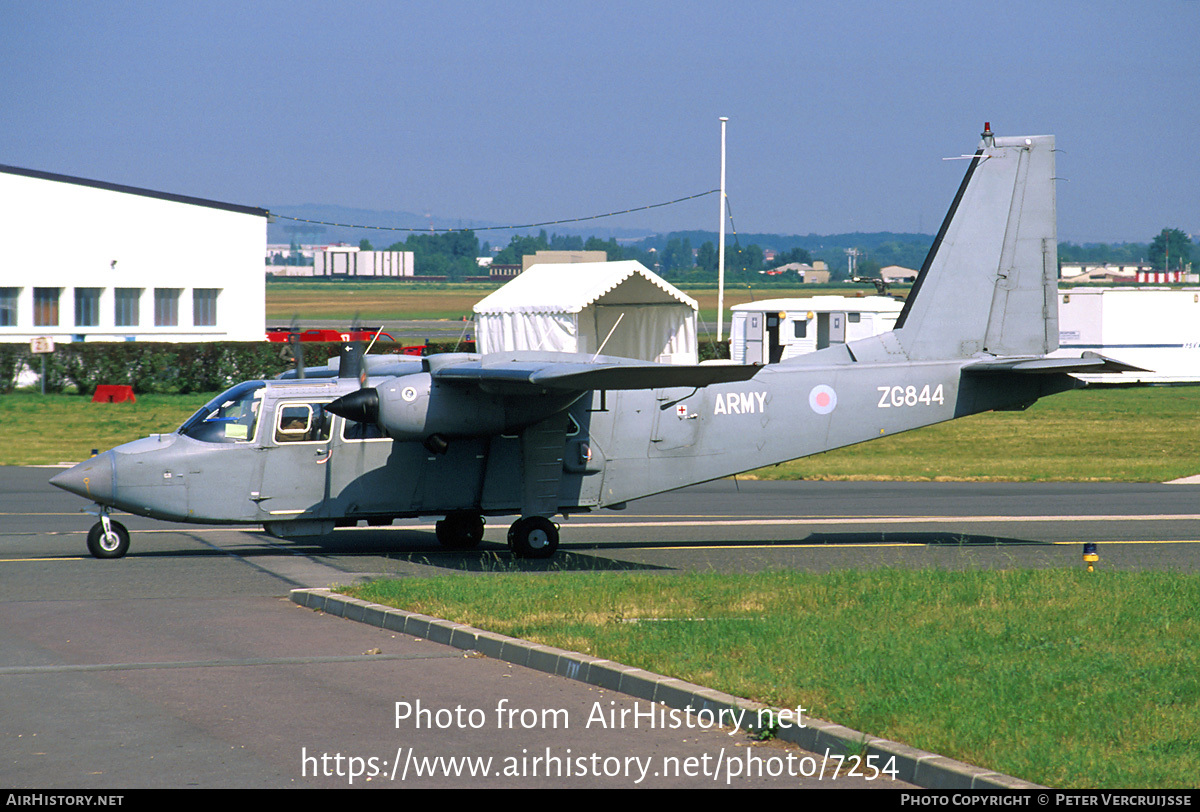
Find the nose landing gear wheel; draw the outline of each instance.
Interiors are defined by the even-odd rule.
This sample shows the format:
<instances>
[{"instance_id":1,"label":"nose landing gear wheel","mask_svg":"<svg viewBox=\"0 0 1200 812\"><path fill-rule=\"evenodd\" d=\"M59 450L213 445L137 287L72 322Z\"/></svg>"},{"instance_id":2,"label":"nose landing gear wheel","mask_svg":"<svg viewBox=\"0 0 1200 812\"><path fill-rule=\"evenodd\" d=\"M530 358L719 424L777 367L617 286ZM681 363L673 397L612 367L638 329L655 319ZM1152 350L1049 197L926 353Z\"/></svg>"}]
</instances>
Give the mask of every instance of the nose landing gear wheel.
<instances>
[{"instance_id":1,"label":"nose landing gear wheel","mask_svg":"<svg viewBox=\"0 0 1200 812\"><path fill-rule=\"evenodd\" d=\"M519 519L511 526L508 535L508 544L514 555L520 558L535 558L542 559L552 557L557 549L559 541L559 533L556 525L544 517L534 516Z\"/></svg>"},{"instance_id":2,"label":"nose landing gear wheel","mask_svg":"<svg viewBox=\"0 0 1200 812\"><path fill-rule=\"evenodd\" d=\"M130 537L126 528L120 523L109 519L107 530L103 521L95 523L88 533L87 544L89 552L95 557L101 559L114 559L123 557L128 551L130 544Z\"/></svg>"}]
</instances>

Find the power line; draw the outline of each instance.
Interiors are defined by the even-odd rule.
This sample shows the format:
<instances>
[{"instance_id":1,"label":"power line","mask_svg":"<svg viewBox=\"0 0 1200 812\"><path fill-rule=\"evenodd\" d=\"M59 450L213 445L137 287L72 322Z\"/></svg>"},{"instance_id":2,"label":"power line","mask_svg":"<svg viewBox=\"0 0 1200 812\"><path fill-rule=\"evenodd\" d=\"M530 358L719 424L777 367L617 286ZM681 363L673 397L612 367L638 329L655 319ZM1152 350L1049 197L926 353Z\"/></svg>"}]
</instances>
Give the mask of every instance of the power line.
<instances>
[{"instance_id":1,"label":"power line","mask_svg":"<svg viewBox=\"0 0 1200 812\"><path fill-rule=\"evenodd\" d=\"M594 220L673 205L716 193L720 190L715 189L669 201L596 215L528 224L485 227L472 229L460 228L396 227L346 224L295 217L268 212L271 217L318 225L383 231L406 232L441 232L446 233L464 231L490 231L524 229Z\"/></svg>"}]
</instances>

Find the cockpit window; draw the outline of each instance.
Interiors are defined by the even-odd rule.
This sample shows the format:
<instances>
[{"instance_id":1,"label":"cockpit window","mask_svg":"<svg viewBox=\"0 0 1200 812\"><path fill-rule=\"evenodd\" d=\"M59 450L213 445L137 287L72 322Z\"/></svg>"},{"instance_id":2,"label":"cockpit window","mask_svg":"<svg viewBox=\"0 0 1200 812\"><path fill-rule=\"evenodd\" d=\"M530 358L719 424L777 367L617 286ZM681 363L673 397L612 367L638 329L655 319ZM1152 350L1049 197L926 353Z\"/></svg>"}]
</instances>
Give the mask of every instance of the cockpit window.
<instances>
[{"instance_id":1,"label":"cockpit window","mask_svg":"<svg viewBox=\"0 0 1200 812\"><path fill-rule=\"evenodd\" d=\"M190 417L177 431L181 434L204 442L223 443L253 442L255 436L265 381L252 381L240 384L228 390L212 400Z\"/></svg>"}]
</instances>

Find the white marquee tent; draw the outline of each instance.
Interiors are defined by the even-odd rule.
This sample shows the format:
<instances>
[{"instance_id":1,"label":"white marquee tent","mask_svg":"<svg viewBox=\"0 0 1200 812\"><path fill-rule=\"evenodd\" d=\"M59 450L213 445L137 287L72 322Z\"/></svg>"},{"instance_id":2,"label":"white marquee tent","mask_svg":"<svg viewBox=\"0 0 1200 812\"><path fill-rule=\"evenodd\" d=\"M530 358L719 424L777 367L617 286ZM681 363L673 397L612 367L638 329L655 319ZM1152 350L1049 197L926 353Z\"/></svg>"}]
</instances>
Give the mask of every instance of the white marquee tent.
<instances>
[{"instance_id":1,"label":"white marquee tent","mask_svg":"<svg viewBox=\"0 0 1200 812\"><path fill-rule=\"evenodd\" d=\"M697 302L635 261L595 263L536 264L474 306L478 348L483 353L511 350L536 350L566 352L596 353L603 344L603 354L669 363L697 364Z\"/></svg>"}]
</instances>

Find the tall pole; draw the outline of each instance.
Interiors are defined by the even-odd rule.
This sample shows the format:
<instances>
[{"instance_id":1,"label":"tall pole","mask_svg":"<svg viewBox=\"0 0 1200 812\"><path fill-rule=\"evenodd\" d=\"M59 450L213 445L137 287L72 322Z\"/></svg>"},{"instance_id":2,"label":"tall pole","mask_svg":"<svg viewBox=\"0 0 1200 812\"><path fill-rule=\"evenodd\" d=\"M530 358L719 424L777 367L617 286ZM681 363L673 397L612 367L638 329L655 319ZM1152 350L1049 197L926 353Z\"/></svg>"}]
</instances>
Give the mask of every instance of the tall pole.
<instances>
[{"instance_id":1,"label":"tall pole","mask_svg":"<svg viewBox=\"0 0 1200 812\"><path fill-rule=\"evenodd\" d=\"M721 127L720 172L719 215L718 268L718 303L717 326L717 342L723 340L724 281L725 229L726 168L726 125L729 117L720 117Z\"/></svg>"}]
</instances>

